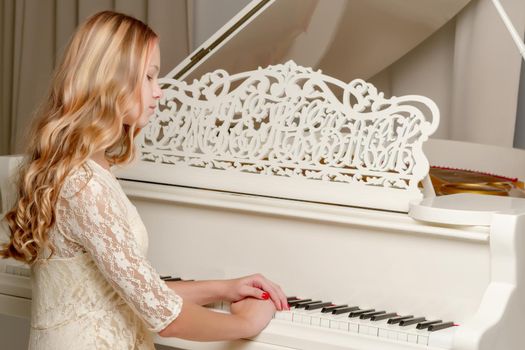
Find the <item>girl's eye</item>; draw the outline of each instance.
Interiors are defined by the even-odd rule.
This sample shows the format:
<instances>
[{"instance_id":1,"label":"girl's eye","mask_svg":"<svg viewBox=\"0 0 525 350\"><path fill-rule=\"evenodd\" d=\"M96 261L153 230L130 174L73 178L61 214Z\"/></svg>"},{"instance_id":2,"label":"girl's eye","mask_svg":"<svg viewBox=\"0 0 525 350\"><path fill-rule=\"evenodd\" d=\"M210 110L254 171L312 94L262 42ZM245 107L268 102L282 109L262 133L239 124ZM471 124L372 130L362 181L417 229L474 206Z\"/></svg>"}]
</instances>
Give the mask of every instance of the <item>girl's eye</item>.
<instances>
[{"instance_id":1,"label":"girl's eye","mask_svg":"<svg viewBox=\"0 0 525 350\"><path fill-rule=\"evenodd\" d=\"M150 81L153 79L152 76L148 75L147 76L147 80Z\"/></svg>"}]
</instances>

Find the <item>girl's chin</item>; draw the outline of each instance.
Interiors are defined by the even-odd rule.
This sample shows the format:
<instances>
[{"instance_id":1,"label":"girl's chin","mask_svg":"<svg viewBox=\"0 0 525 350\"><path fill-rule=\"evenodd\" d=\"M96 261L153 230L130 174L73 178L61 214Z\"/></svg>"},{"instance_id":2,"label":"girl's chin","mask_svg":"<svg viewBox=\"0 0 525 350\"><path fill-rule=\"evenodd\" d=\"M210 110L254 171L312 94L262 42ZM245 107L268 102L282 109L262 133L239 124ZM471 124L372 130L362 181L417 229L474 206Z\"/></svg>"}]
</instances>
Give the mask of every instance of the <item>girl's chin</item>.
<instances>
[{"instance_id":1,"label":"girl's chin","mask_svg":"<svg viewBox=\"0 0 525 350\"><path fill-rule=\"evenodd\" d=\"M136 126L138 128L143 128L148 124L151 119L153 115L151 115L144 118L141 118L137 121Z\"/></svg>"}]
</instances>

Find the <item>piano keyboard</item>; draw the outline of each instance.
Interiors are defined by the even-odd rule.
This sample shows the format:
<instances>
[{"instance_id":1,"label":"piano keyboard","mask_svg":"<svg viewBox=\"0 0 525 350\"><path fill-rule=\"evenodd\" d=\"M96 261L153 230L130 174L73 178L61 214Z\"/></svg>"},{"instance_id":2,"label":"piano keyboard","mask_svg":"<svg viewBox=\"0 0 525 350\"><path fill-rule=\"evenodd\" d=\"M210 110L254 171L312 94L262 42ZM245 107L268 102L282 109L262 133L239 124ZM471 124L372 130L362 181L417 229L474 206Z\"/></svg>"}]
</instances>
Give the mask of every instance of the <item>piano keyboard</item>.
<instances>
[{"instance_id":1,"label":"piano keyboard","mask_svg":"<svg viewBox=\"0 0 525 350\"><path fill-rule=\"evenodd\" d=\"M424 349L429 348L448 349L452 348L452 342L455 331L458 325L451 321L428 319L422 316L399 314L395 312L345 304L336 305L330 302L305 298L289 297L288 302L291 310L276 312L274 318L267 329L257 336L256 340L264 339L271 342L273 328L284 329L283 333L291 334L299 327L303 329L319 332L325 337L336 335L346 334L359 337L374 338L382 341L408 345L415 349ZM219 312L229 312L229 302L219 302L205 306ZM164 280L182 280L179 278L165 277ZM283 345L281 338L278 345Z\"/></svg>"}]
</instances>

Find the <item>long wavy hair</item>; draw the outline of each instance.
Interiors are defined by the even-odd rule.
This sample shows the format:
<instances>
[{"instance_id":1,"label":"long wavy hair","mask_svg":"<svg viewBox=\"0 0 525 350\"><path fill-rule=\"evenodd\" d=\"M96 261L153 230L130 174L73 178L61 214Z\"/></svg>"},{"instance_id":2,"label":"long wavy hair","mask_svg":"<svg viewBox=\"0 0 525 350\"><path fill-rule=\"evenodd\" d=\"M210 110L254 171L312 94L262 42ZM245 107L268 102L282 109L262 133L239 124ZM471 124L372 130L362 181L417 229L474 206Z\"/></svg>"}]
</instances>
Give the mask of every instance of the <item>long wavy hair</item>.
<instances>
[{"instance_id":1,"label":"long wavy hair","mask_svg":"<svg viewBox=\"0 0 525 350\"><path fill-rule=\"evenodd\" d=\"M156 33L144 23L130 16L105 10L94 15L78 28L69 42L61 62L55 70L48 95L35 115L26 156L19 171L17 184L18 196L15 205L5 216L11 233L10 241L0 249L0 256L13 258L31 264L43 254L43 248L47 247L54 254L54 248L48 238L48 234L56 219L55 208L61 188L68 174L73 170L85 165L86 160L97 152L104 151L109 164L121 164L131 161L134 156L134 138L139 131L135 126L124 125L123 119L130 115L135 120L143 110L141 94L141 88L150 54L158 39Z\"/></svg>"}]
</instances>

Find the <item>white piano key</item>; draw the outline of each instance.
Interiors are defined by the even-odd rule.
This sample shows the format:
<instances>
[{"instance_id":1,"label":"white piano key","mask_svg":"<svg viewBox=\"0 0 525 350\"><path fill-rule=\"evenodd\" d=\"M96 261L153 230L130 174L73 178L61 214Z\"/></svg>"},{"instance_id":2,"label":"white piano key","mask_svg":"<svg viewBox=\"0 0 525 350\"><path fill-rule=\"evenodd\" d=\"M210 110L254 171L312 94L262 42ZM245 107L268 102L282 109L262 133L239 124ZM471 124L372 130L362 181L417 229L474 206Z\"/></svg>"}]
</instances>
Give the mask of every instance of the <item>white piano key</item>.
<instances>
[{"instance_id":1,"label":"white piano key","mask_svg":"<svg viewBox=\"0 0 525 350\"><path fill-rule=\"evenodd\" d=\"M346 321L347 319L348 318L343 315L333 315L329 317L330 323L330 328L335 329L339 329L339 322L342 321Z\"/></svg>"},{"instance_id":2,"label":"white piano key","mask_svg":"<svg viewBox=\"0 0 525 350\"><path fill-rule=\"evenodd\" d=\"M398 340L398 332L393 330L389 330L391 331L388 331L388 337L389 339Z\"/></svg>"},{"instance_id":3,"label":"white piano key","mask_svg":"<svg viewBox=\"0 0 525 350\"><path fill-rule=\"evenodd\" d=\"M378 335L378 328L373 326L369 326L368 329L368 335L375 336L377 337Z\"/></svg>"},{"instance_id":4,"label":"white piano key","mask_svg":"<svg viewBox=\"0 0 525 350\"><path fill-rule=\"evenodd\" d=\"M359 325L358 323L350 322L349 325L349 332L358 333L359 331Z\"/></svg>"},{"instance_id":5,"label":"white piano key","mask_svg":"<svg viewBox=\"0 0 525 350\"><path fill-rule=\"evenodd\" d=\"M349 323L346 321L338 321L338 329L341 330L345 331L349 331Z\"/></svg>"},{"instance_id":6,"label":"white piano key","mask_svg":"<svg viewBox=\"0 0 525 350\"><path fill-rule=\"evenodd\" d=\"M286 321L292 322L292 317L293 315L291 311L282 311L284 312L280 312L276 313L279 314L279 319Z\"/></svg>"},{"instance_id":7,"label":"white piano key","mask_svg":"<svg viewBox=\"0 0 525 350\"><path fill-rule=\"evenodd\" d=\"M302 315L302 318L301 323L304 324L310 325L311 323L311 316L307 315Z\"/></svg>"},{"instance_id":8,"label":"white piano key","mask_svg":"<svg viewBox=\"0 0 525 350\"><path fill-rule=\"evenodd\" d=\"M428 338L430 337L423 335L418 335L417 338L417 343L423 345L428 345Z\"/></svg>"},{"instance_id":9,"label":"white piano key","mask_svg":"<svg viewBox=\"0 0 525 350\"><path fill-rule=\"evenodd\" d=\"M405 342L409 341L408 340L408 334L403 332L396 332L397 334L397 340Z\"/></svg>"},{"instance_id":10,"label":"white piano key","mask_svg":"<svg viewBox=\"0 0 525 350\"><path fill-rule=\"evenodd\" d=\"M382 338L388 338L389 336L389 330L388 330L384 328L379 328L378 332L378 336Z\"/></svg>"},{"instance_id":11,"label":"white piano key","mask_svg":"<svg viewBox=\"0 0 525 350\"><path fill-rule=\"evenodd\" d=\"M430 332L428 342L428 346L431 347L441 348L448 349L452 348L453 338L457 327L453 327L434 332Z\"/></svg>"},{"instance_id":12,"label":"white piano key","mask_svg":"<svg viewBox=\"0 0 525 350\"><path fill-rule=\"evenodd\" d=\"M326 328L330 328L330 319L326 318L322 317L324 318L321 318L321 321L320 326Z\"/></svg>"},{"instance_id":13,"label":"white piano key","mask_svg":"<svg viewBox=\"0 0 525 350\"><path fill-rule=\"evenodd\" d=\"M359 333L368 335L368 333L369 327L367 325L361 324L356 326L358 326L358 331Z\"/></svg>"},{"instance_id":14,"label":"white piano key","mask_svg":"<svg viewBox=\"0 0 525 350\"><path fill-rule=\"evenodd\" d=\"M280 320L287 321L288 319L289 316L291 321L291 313L288 311L277 311L274 316L275 319Z\"/></svg>"},{"instance_id":15,"label":"white piano key","mask_svg":"<svg viewBox=\"0 0 525 350\"><path fill-rule=\"evenodd\" d=\"M321 318L317 316L312 316L311 321L311 325L314 326L320 326L321 324Z\"/></svg>"},{"instance_id":16,"label":"white piano key","mask_svg":"<svg viewBox=\"0 0 525 350\"><path fill-rule=\"evenodd\" d=\"M407 334L407 341L410 343L417 343L418 337L416 334Z\"/></svg>"}]
</instances>

